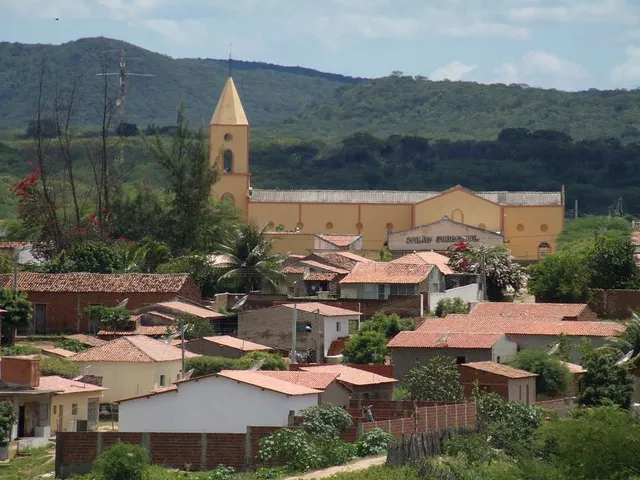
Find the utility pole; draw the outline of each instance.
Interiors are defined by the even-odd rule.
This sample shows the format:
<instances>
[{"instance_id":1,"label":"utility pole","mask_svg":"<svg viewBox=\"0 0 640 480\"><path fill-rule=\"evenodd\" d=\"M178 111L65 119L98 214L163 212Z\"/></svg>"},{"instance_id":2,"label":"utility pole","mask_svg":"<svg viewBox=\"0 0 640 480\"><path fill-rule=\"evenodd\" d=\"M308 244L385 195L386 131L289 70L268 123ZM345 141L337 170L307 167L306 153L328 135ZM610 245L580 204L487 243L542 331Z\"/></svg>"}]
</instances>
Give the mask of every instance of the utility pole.
<instances>
[{"instance_id":1,"label":"utility pole","mask_svg":"<svg viewBox=\"0 0 640 480\"><path fill-rule=\"evenodd\" d=\"M109 72L96 74L96 76L119 76L119 97L116 104L119 108L120 121L119 128L119 146L120 150L119 157L119 162L121 166L124 164L125 140L125 134L126 115L125 110L126 88L126 77L129 76L156 77L154 74L131 73L126 71L126 57L125 50L123 47L120 51L120 64L119 72ZM118 50L110 50L103 53L113 52Z\"/></svg>"},{"instance_id":2,"label":"utility pole","mask_svg":"<svg viewBox=\"0 0 640 480\"><path fill-rule=\"evenodd\" d=\"M578 209L578 199L575 199L574 213L574 217L576 220L579 216Z\"/></svg>"},{"instance_id":3,"label":"utility pole","mask_svg":"<svg viewBox=\"0 0 640 480\"><path fill-rule=\"evenodd\" d=\"M295 301L292 316L292 335L291 358L291 363L293 364L297 363L296 359L297 325L297 303Z\"/></svg>"},{"instance_id":4,"label":"utility pole","mask_svg":"<svg viewBox=\"0 0 640 480\"><path fill-rule=\"evenodd\" d=\"M486 263L485 252L482 252L481 257L481 264L482 286L482 300L485 301L487 300L486 273Z\"/></svg>"}]
</instances>

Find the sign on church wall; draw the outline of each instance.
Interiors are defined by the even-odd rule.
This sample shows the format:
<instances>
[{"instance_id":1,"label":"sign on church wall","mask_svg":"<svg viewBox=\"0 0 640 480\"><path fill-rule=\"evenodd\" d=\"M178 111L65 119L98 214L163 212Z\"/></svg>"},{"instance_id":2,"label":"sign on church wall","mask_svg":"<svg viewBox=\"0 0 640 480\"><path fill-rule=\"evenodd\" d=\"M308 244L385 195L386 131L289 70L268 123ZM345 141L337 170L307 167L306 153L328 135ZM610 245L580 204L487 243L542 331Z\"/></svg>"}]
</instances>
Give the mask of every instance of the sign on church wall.
<instances>
[{"instance_id":1,"label":"sign on church wall","mask_svg":"<svg viewBox=\"0 0 640 480\"><path fill-rule=\"evenodd\" d=\"M439 251L445 251L451 245L463 241L470 244L482 244L490 246L501 245L504 241L504 235L455 222L453 222L446 217L438 222L399 232L388 234L388 250L393 251L428 251L432 250Z\"/></svg>"}]
</instances>

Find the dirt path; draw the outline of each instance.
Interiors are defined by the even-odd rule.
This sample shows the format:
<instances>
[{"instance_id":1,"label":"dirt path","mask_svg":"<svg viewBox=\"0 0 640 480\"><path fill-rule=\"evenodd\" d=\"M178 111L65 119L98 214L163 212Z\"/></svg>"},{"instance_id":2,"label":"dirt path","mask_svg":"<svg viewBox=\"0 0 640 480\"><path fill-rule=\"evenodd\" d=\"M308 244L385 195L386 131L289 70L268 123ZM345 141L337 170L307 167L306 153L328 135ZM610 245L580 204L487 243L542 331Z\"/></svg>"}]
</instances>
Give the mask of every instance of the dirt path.
<instances>
[{"instance_id":1,"label":"dirt path","mask_svg":"<svg viewBox=\"0 0 640 480\"><path fill-rule=\"evenodd\" d=\"M337 466L322 470L312 472L298 476L287 477L283 480L305 480L327 478L335 474L354 471L363 470L373 466L382 465L386 462L386 454L381 456L368 458L354 462L345 465Z\"/></svg>"}]
</instances>

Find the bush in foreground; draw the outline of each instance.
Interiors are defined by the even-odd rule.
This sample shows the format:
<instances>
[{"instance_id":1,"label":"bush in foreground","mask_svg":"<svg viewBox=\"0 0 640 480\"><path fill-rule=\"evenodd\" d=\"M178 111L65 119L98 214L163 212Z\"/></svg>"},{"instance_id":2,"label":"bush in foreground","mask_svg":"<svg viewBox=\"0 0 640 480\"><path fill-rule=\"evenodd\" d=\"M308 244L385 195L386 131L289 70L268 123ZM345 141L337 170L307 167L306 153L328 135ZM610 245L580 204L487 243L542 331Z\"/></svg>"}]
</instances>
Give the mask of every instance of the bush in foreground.
<instances>
[{"instance_id":1,"label":"bush in foreground","mask_svg":"<svg viewBox=\"0 0 640 480\"><path fill-rule=\"evenodd\" d=\"M93 472L100 480L142 480L146 478L149 466L149 456L147 451L140 446L126 443L118 442L111 448L96 458L93 467Z\"/></svg>"}]
</instances>

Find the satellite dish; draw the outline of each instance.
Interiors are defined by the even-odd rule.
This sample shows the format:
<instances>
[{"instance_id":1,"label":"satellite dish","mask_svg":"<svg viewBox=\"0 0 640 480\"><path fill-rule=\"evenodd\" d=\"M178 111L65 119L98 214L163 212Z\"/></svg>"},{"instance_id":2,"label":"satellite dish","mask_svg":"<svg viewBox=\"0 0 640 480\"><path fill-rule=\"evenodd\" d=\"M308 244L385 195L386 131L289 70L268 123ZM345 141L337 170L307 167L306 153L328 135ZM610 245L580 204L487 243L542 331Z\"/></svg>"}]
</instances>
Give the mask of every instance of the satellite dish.
<instances>
[{"instance_id":1,"label":"satellite dish","mask_svg":"<svg viewBox=\"0 0 640 480\"><path fill-rule=\"evenodd\" d=\"M621 357L616 363L618 365L624 364L625 363L629 361L632 357L634 353L634 350L631 350Z\"/></svg>"},{"instance_id":2,"label":"satellite dish","mask_svg":"<svg viewBox=\"0 0 640 480\"><path fill-rule=\"evenodd\" d=\"M446 345L447 343L448 338L451 332L450 330L449 330L438 339L435 343L437 345L443 344Z\"/></svg>"},{"instance_id":3,"label":"satellite dish","mask_svg":"<svg viewBox=\"0 0 640 480\"><path fill-rule=\"evenodd\" d=\"M74 381L79 381L85 376L83 375L79 376L78 376L72 379Z\"/></svg>"},{"instance_id":4,"label":"satellite dish","mask_svg":"<svg viewBox=\"0 0 640 480\"><path fill-rule=\"evenodd\" d=\"M124 299L124 300L120 302L117 306L117 308L125 308L127 304L129 299L127 298Z\"/></svg>"},{"instance_id":5,"label":"satellite dish","mask_svg":"<svg viewBox=\"0 0 640 480\"><path fill-rule=\"evenodd\" d=\"M192 370L187 371L185 375L184 376L183 380L189 380L195 371L195 369L190 369Z\"/></svg>"},{"instance_id":6,"label":"satellite dish","mask_svg":"<svg viewBox=\"0 0 640 480\"><path fill-rule=\"evenodd\" d=\"M560 347L560 343L555 343L557 344L553 344L548 353L550 355L554 354L559 348Z\"/></svg>"},{"instance_id":7,"label":"satellite dish","mask_svg":"<svg viewBox=\"0 0 640 480\"><path fill-rule=\"evenodd\" d=\"M261 359L249 368L250 371L258 371L263 365L265 363L265 359Z\"/></svg>"},{"instance_id":8,"label":"satellite dish","mask_svg":"<svg viewBox=\"0 0 640 480\"><path fill-rule=\"evenodd\" d=\"M245 305L247 301L249 296L248 295L244 295L234 306L232 306L230 310L235 310L239 309Z\"/></svg>"}]
</instances>

